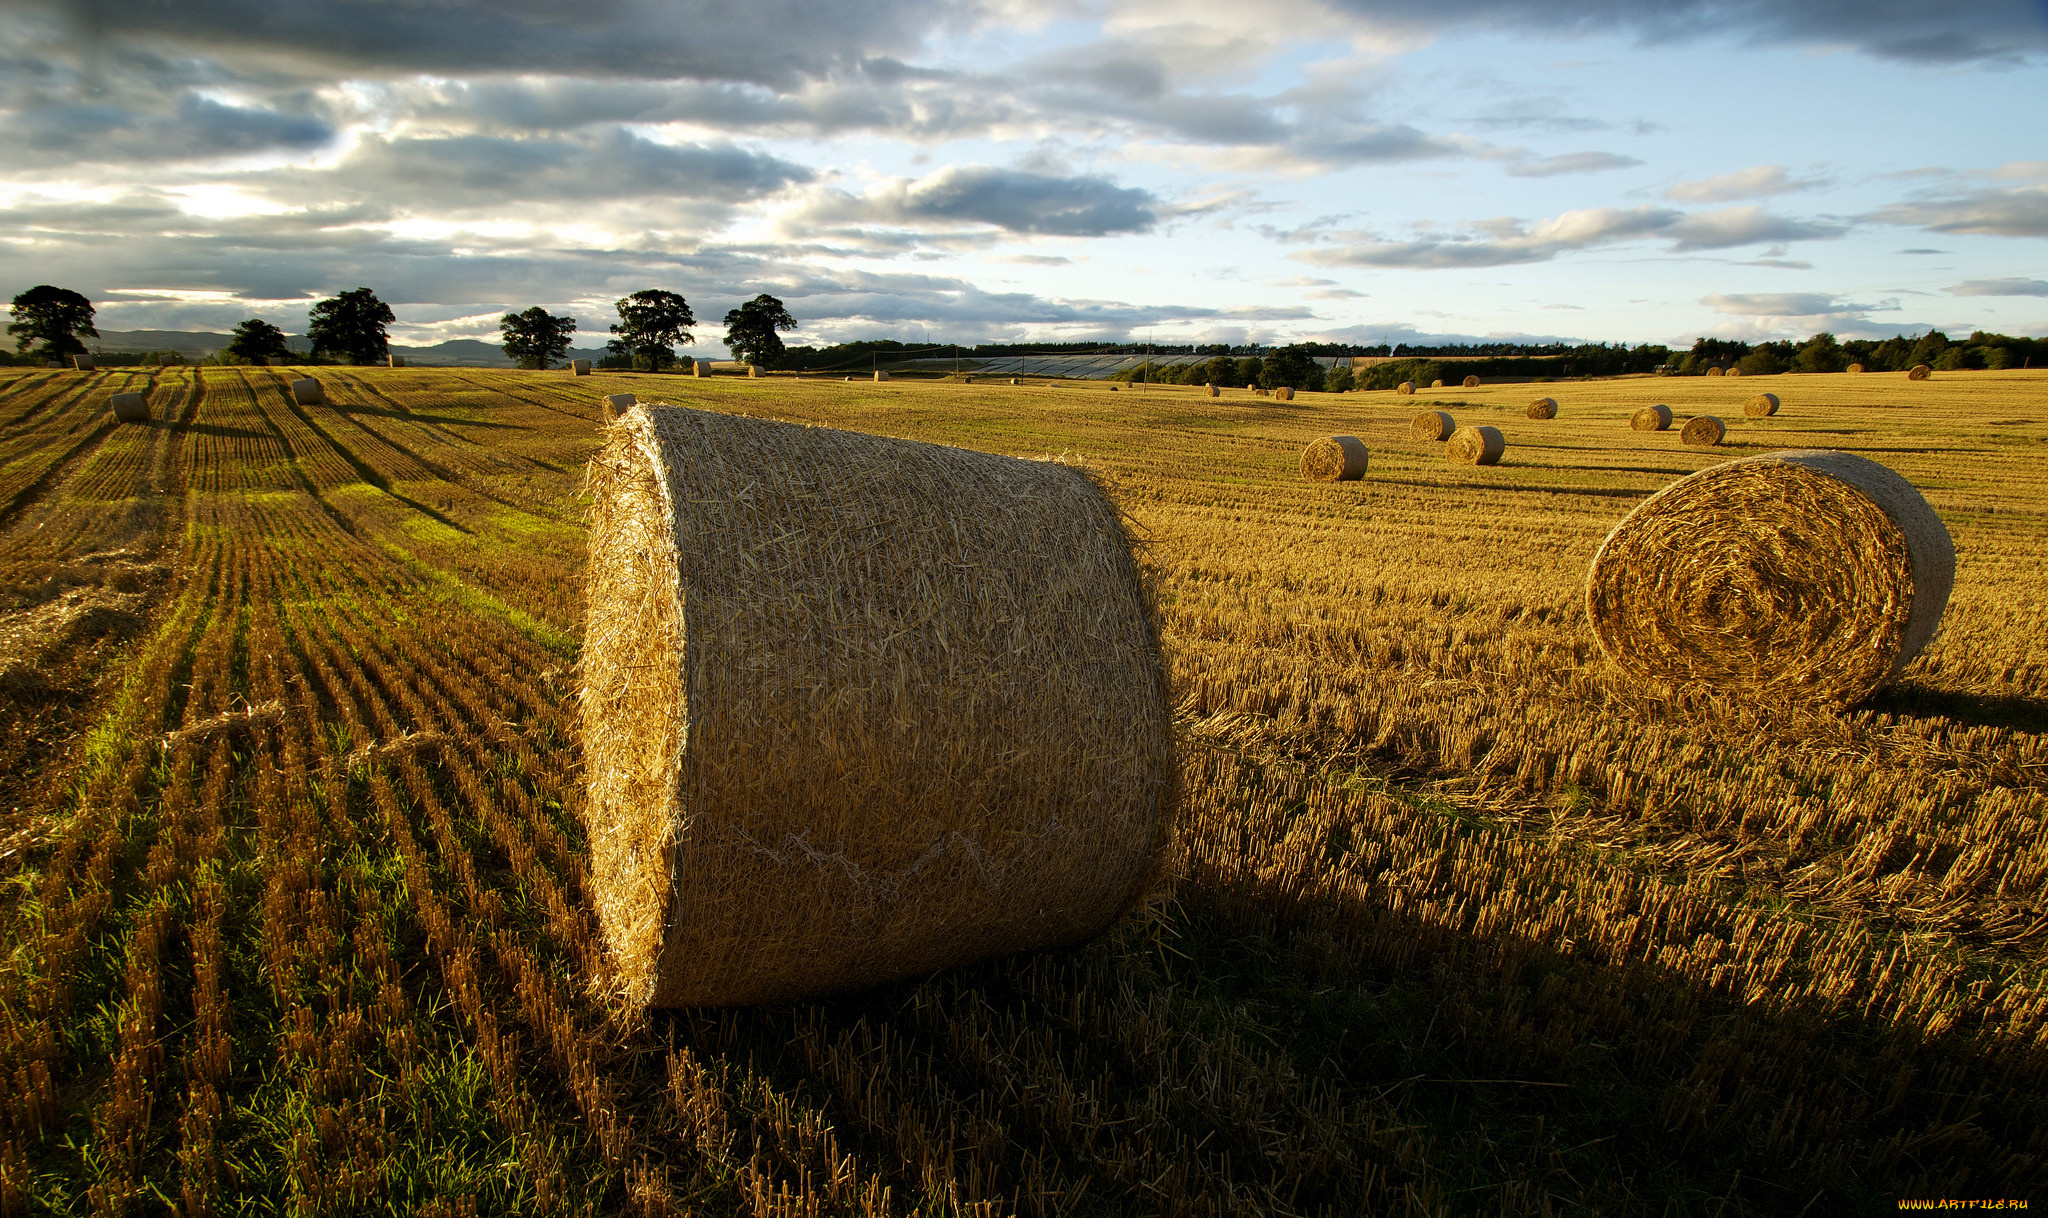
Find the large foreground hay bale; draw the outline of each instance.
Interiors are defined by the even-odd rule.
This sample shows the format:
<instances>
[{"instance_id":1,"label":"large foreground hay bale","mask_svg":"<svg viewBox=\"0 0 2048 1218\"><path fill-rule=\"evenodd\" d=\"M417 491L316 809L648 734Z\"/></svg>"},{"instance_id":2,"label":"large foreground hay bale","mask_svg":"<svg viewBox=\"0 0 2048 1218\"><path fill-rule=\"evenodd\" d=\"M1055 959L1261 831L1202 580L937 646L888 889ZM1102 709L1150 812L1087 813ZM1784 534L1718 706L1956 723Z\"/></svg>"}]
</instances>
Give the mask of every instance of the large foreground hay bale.
<instances>
[{"instance_id":1,"label":"large foreground hay bale","mask_svg":"<svg viewBox=\"0 0 2048 1218\"><path fill-rule=\"evenodd\" d=\"M1315 440L1306 447L1301 456L1301 471L1304 478L1311 481L1326 482L1357 480L1367 471L1369 454L1366 445L1356 437L1348 435L1332 435Z\"/></svg>"},{"instance_id":2,"label":"large foreground hay bale","mask_svg":"<svg viewBox=\"0 0 2048 1218\"><path fill-rule=\"evenodd\" d=\"M1908 373L1908 380L1919 381L1929 379L1932 370L1927 364L1919 364L1911 368Z\"/></svg>"},{"instance_id":3,"label":"large foreground hay bale","mask_svg":"<svg viewBox=\"0 0 2048 1218\"><path fill-rule=\"evenodd\" d=\"M1505 436L1492 426L1480 425L1462 427L1452 435L1446 445L1446 459L1453 463L1484 466L1496 465L1505 452Z\"/></svg>"},{"instance_id":4,"label":"large foreground hay bale","mask_svg":"<svg viewBox=\"0 0 2048 1218\"><path fill-rule=\"evenodd\" d=\"M318 380L311 378L302 378L292 381L290 388L294 401L300 405L322 405L327 402L322 385Z\"/></svg>"},{"instance_id":5,"label":"large foreground hay bale","mask_svg":"<svg viewBox=\"0 0 2048 1218\"><path fill-rule=\"evenodd\" d=\"M1416 414L1411 421L1411 434L1418 440L1440 442L1448 440L1457 429L1453 416L1443 411L1426 411Z\"/></svg>"},{"instance_id":6,"label":"large foreground hay bale","mask_svg":"<svg viewBox=\"0 0 2048 1218\"><path fill-rule=\"evenodd\" d=\"M1558 411L1558 404L1555 398L1545 396L1538 398L1529 403L1526 412L1528 418L1540 420L1545 420L1555 418Z\"/></svg>"},{"instance_id":7,"label":"large foreground hay bale","mask_svg":"<svg viewBox=\"0 0 2048 1218\"><path fill-rule=\"evenodd\" d=\"M1292 387L1286 386L1282 386L1275 389L1274 395L1277 400L1286 401L1292 401L1295 395L1295 391Z\"/></svg>"},{"instance_id":8,"label":"large foreground hay bale","mask_svg":"<svg viewBox=\"0 0 2048 1218\"><path fill-rule=\"evenodd\" d=\"M591 361L587 359L576 359L570 361L569 367L573 376L586 376L591 375Z\"/></svg>"},{"instance_id":9,"label":"large foreground hay bale","mask_svg":"<svg viewBox=\"0 0 2048 1218\"><path fill-rule=\"evenodd\" d=\"M81 353L73 356L74 369L84 371L96 371L96 359L93 355Z\"/></svg>"},{"instance_id":10,"label":"large foreground hay bale","mask_svg":"<svg viewBox=\"0 0 2048 1218\"><path fill-rule=\"evenodd\" d=\"M113 393L108 401L116 420L123 423L144 422L149 420L149 413L145 394L140 392Z\"/></svg>"},{"instance_id":11,"label":"large foreground hay bale","mask_svg":"<svg viewBox=\"0 0 2048 1218\"><path fill-rule=\"evenodd\" d=\"M1705 447L1718 446L1726 436L1726 426L1717 416L1703 415L1690 418L1681 430L1681 442L1687 445Z\"/></svg>"},{"instance_id":12,"label":"large foreground hay bale","mask_svg":"<svg viewBox=\"0 0 2048 1218\"><path fill-rule=\"evenodd\" d=\"M1463 387L1468 388L1475 388L1480 386L1480 378L1476 375L1467 375L1462 382Z\"/></svg>"},{"instance_id":13,"label":"large foreground hay bale","mask_svg":"<svg viewBox=\"0 0 2048 1218\"><path fill-rule=\"evenodd\" d=\"M1865 371L1865 367L1860 363L1851 363L1846 370L1850 374L1860 374Z\"/></svg>"},{"instance_id":14,"label":"large foreground hay bale","mask_svg":"<svg viewBox=\"0 0 2048 1218\"><path fill-rule=\"evenodd\" d=\"M1631 429L1637 431L1661 431L1669 428L1673 420L1673 413L1666 404L1654 404L1642 408L1633 413L1630 420Z\"/></svg>"},{"instance_id":15,"label":"large foreground hay bale","mask_svg":"<svg viewBox=\"0 0 2048 1218\"><path fill-rule=\"evenodd\" d=\"M1410 381L1403 381L1395 388L1398 395L1409 396L1413 395L1416 389L1414 382Z\"/></svg>"},{"instance_id":16,"label":"large foreground hay bale","mask_svg":"<svg viewBox=\"0 0 2048 1218\"><path fill-rule=\"evenodd\" d=\"M637 404L637 395L633 393L620 393L605 396L602 401L602 417L605 422L612 422Z\"/></svg>"},{"instance_id":17,"label":"large foreground hay bale","mask_svg":"<svg viewBox=\"0 0 2048 1218\"><path fill-rule=\"evenodd\" d=\"M1073 468L921 443L646 404L614 424L591 466L590 569L582 699L592 893L625 999L658 1006L725 1005L804 999L1017 951L1073 943L1108 924L1145 892L1172 829L1172 724L1162 663L1120 514L1090 478Z\"/></svg>"},{"instance_id":18,"label":"large foreground hay bale","mask_svg":"<svg viewBox=\"0 0 2048 1218\"><path fill-rule=\"evenodd\" d=\"M1641 503L1606 537L1589 570L1586 606L1601 648L1636 678L1703 682L1739 693L1811 697L1845 705L1861 701L1899 673L1933 636L1951 592L1955 562L1954 544L1938 516L1909 482L1882 465L1848 453L1804 449L1742 458L1686 476Z\"/></svg>"},{"instance_id":19,"label":"large foreground hay bale","mask_svg":"<svg viewBox=\"0 0 2048 1218\"><path fill-rule=\"evenodd\" d=\"M1773 417L1781 407L1781 400L1776 394L1767 392L1755 395L1744 403L1744 415L1751 417Z\"/></svg>"},{"instance_id":20,"label":"large foreground hay bale","mask_svg":"<svg viewBox=\"0 0 2048 1218\"><path fill-rule=\"evenodd\" d=\"M1711 367L1706 371L1705 375L1709 377L1721 377L1727 374L1725 369L1718 367Z\"/></svg>"}]
</instances>

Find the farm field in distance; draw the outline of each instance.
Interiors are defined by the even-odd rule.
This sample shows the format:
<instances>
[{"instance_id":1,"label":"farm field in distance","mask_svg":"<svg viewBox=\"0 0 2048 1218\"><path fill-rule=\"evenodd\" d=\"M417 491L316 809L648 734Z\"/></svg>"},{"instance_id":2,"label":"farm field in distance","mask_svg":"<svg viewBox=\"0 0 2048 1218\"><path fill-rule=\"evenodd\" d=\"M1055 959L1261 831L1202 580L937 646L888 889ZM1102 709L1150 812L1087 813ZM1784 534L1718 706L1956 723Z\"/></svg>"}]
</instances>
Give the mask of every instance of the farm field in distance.
<instances>
[{"instance_id":1,"label":"farm field in distance","mask_svg":"<svg viewBox=\"0 0 2048 1218\"><path fill-rule=\"evenodd\" d=\"M1018 385L317 368L332 405L293 405L287 369L184 367L157 372L0 370L0 1213L1399 1214L1818 1214L1864 1212L1903 1197L2029 1197L2048 1183L2048 418L2048 371L1615 380L1270 398L1096 382ZM583 572L582 465L600 442L599 395L609 393L1021 455L1079 457L1104 475L1146 546L1182 729L1178 880L1155 908L1092 942L806 1005L629 1016L591 985L604 951L584 890L575 690ZM1599 540L1638 500L1683 474L1748 453L1811 446L1860 452L1906 475L1944 517L1959 555L1943 630L1895 687L1842 714L1626 686L1593 644L1582 579ZM1452 467L1408 425L1425 408L1507 433L1501 466ZM1372 449L1363 481L1310 485L1296 470L1304 444L1353 433ZM1718 450L1627 429L1634 409L1655 402L1729 423ZM155 422L115 425L106 395L147 386ZM1745 419L1741 402L1767 389L1785 400L1776 418ZM1554 421L1522 417L1539 393L1561 402Z\"/></svg>"}]
</instances>

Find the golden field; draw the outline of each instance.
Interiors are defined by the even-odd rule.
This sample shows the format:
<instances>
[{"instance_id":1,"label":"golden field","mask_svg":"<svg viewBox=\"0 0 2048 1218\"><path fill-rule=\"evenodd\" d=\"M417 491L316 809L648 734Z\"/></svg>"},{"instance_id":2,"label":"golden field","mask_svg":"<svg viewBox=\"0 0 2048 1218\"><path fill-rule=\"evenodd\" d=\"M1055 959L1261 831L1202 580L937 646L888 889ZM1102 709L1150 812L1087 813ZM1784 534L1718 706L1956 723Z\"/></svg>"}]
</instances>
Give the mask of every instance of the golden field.
<instances>
[{"instance_id":1,"label":"golden field","mask_svg":"<svg viewBox=\"0 0 2048 1218\"><path fill-rule=\"evenodd\" d=\"M1186 389L321 368L332 406L293 406L287 370L201 367L151 373L0 370L0 1089L0 1210L8 1213L1825 1214L1925 1196L2026 1196L2048 1180L2048 797L2047 371L1654 379L1269 398ZM1106 478L1145 546L1181 720L1183 801L1176 881L1151 911L1093 942L814 1004L630 1016L588 983L604 957L584 889L574 673L582 621L582 464L599 443L598 396L607 392L1026 456L1082 459ZM1836 447L1878 459L1920 486L1957 541L1957 587L1940 635L1895 688L1845 714L1626 685L1596 649L1581 602L1584 572L1600 539L1638 500L1683 474L1750 452ZM1507 433L1502 465L1458 468L1408 431L1422 408ZM1302 482L1300 449L1332 432L1364 439L1372 468L1355 483ZM1718 450L1627 429L1633 410L1655 401L1729 423ZM155 423L115 426L105 395L148 383ZM1741 402L1764 390L1785 400L1777 417L1745 419ZM1538 393L1561 402L1555 420L1523 417Z\"/></svg>"}]
</instances>

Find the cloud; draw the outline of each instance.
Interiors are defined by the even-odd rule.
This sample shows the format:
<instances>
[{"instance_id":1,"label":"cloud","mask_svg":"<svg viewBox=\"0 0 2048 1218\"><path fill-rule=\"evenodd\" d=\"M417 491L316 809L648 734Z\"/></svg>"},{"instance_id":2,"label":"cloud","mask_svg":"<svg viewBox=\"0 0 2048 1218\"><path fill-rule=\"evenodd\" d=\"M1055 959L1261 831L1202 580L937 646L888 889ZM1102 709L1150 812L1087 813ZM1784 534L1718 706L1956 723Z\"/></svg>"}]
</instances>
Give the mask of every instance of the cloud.
<instances>
[{"instance_id":1,"label":"cloud","mask_svg":"<svg viewBox=\"0 0 2048 1218\"><path fill-rule=\"evenodd\" d=\"M1837 301L1832 295L1817 293L1713 294L1703 297L1701 302L1725 314L1749 317L1798 318L1833 317L1860 318L1872 311L1896 309L1896 303L1860 304Z\"/></svg>"},{"instance_id":2,"label":"cloud","mask_svg":"<svg viewBox=\"0 0 2048 1218\"><path fill-rule=\"evenodd\" d=\"M1638 166L1644 163L1636 158L1623 155L1596 151L1585 151L1520 161L1511 164L1506 172L1512 177L1546 177L1570 174L1598 172Z\"/></svg>"},{"instance_id":3,"label":"cloud","mask_svg":"<svg viewBox=\"0 0 2048 1218\"><path fill-rule=\"evenodd\" d=\"M1936 232L1978 234L2012 237L2048 237L2048 185L2012 188L1992 188L1901 203L1879 209L1871 218L1888 223L1921 227Z\"/></svg>"},{"instance_id":4,"label":"cloud","mask_svg":"<svg viewBox=\"0 0 2048 1218\"><path fill-rule=\"evenodd\" d=\"M1672 252L1711 250L1756 243L1834 237L1847 230L1841 224L1780 218L1750 206L1696 214L1646 205L1630 209L1600 208L1568 212L1530 227L1508 218L1477 223L1464 232L1400 241L1363 239L1306 251L1293 256L1313 264L1424 268L1475 268L1547 261L1564 253L1642 239L1668 238Z\"/></svg>"},{"instance_id":5,"label":"cloud","mask_svg":"<svg viewBox=\"0 0 2048 1218\"><path fill-rule=\"evenodd\" d=\"M1958 296L2048 296L2048 280L2013 278L2002 278L1985 280L1969 280L1951 286L1945 291Z\"/></svg>"},{"instance_id":6,"label":"cloud","mask_svg":"<svg viewBox=\"0 0 2048 1218\"><path fill-rule=\"evenodd\" d=\"M1057 176L981 165L948 166L920 179L887 179L858 195L835 189L825 191L784 224L792 232L814 227L879 225L907 229L988 226L1018 234L1094 237L1150 230L1160 219L1159 201L1147 190L1117 186L1101 178Z\"/></svg>"},{"instance_id":7,"label":"cloud","mask_svg":"<svg viewBox=\"0 0 2048 1218\"><path fill-rule=\"evenodd\" d=\"M1690 214L1671 225L1668 231L1675 240L1673 249L1682 251L1722 249L1757 243L1774 243L1839 237L1848 230L1846 225L1828 221L1798 220L1771 214L1754 205Z\"/></svg>"},{"instance_id":8,"label":"cloud","mask_svg":"<svg viewBox=\"0 0 2048 1218\"><path fill-rule=\"evenodd\" d=\"M1829 180L1824 177L1793 178L1780 165L1763 165L1697 180L1677 183L1665 191L1665 197L1679 202L1702 203L1726 202L1744 198L1759 198L1812 189L1827 185Z\"/></svg>"}]
</instances>

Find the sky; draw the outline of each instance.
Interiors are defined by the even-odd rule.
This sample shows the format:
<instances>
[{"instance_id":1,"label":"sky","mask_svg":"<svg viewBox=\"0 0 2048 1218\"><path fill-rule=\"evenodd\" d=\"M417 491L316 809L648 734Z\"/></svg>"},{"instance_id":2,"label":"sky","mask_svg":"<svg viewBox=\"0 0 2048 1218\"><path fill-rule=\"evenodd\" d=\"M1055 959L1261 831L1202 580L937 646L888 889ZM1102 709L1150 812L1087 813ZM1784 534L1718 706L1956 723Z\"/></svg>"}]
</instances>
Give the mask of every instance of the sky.
<instances>
[{"instance_id":1,"label":"sky","mask_svg":"<svg viewBox=\"0 0 2048 1218\"><path fill-rule=\"evenodd\" d=\"M2048 0L860 0L337 0L0 0L0 298L46 282L89 295L101 329L226 330L252 316L301 333L311 301L366 285L395 309L394 342L496 337L499 316L537 304L578 319L577 346L601 343L619 297L645 287L682 292L699 318L696 353L721 356L724 311L762 291L781 298L802 325L787 341L1271 343L1566 339L1688 345L1696 338L1878 337L1926 330L2048 333Z\"/></svg>"}]
</instances>

